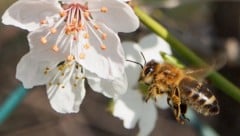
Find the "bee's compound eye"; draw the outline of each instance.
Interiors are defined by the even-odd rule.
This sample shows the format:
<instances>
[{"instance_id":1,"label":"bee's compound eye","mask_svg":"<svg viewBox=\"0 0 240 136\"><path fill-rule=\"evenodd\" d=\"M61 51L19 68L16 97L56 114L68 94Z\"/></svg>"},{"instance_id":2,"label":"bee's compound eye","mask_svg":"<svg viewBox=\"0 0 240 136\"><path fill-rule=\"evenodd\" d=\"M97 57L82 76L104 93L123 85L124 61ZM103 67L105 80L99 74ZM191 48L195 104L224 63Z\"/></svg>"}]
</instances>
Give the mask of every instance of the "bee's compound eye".
<instances>
[{"instance_id":1,"label":"bee's compound eye","mask_svg":"<svg viewBox=\"0 0 240 136\"><path fill-rule=\"evenodd\" d=\"M153 72L155 70L151 67L147 67L144 72L145 75L147 75Z\"/></svg>"}]
</instances>

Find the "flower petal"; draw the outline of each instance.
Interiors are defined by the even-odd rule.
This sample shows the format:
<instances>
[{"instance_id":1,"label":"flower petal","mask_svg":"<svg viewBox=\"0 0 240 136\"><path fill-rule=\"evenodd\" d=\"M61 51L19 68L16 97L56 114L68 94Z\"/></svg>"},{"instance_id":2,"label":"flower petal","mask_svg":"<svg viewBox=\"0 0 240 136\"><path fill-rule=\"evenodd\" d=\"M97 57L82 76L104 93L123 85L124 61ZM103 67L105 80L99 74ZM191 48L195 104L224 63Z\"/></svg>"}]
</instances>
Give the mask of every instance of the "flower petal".
<instances>
[{"instance_id":1,"label":"flower petal","mask_svg":"<svg viewBox=\"0 0 240 136\"><path fill-rule=\"evenodd\" d=\"M149 61L153 59L160 62L163 62L163 60L160 54L160 52L164 52L168 54L171 54L171 49L168 43L158 36L154 34L150 34L150 35L145 36L139 43L143 51L143 53L147 61Z\"/></svg>"},{"instance_id":2,"label":"flower petal","mask_svg":"<svg viewBox=\"0 0 240 136\"><path fill-rule=\"evenodd\" d=\"M135 14L131 7L123 1L117 0L91 0L90 2L89 0L88 6L90 10L99 9L103 7L105 7L109 10L105 13L97 12L90 14L94 17L92 18L98 22L101 22L105 24L110 28L116 32L130 32L134 31L138 28L140 23L138 18ZM116 18L117 16L117 20Z\"/></svg>"},{"instance_id":3,"label":"flower petal","mask_svg":"<svg viewBox=\"0 0 240 136\"><path fill-rule=\"evenodd\" d=\"M80 105L82 102L86 92L84 84L85 79L82 79L77 82L77 86L73 86L71 82L69 81L64 84L64 88L62 88L62 86L57 85L57 84L49 86L47 86L47 92L50 103L53 109L60 113L75 113L79 111Z\"/></svg>"},{"instance_id":4,"label":"flower petal","mask_svg":"<svg viewBox=\"0 0 240 136\"><path fill-rule=\"evenodd\" d=\"M3 15L2 18L2 22L7 25L13 25L29 31L31 31L35 30L40 27L40 21L43 19L47 19L47 17L53 16L58 13L61 9L60 5L58 4L56 0L19 0L9 7Z\"/></svg>"},{"instance_id":5,"label":"flower petal","mask_svg":"<svg viewBox=\"0 0 240 136\"><path fill-rule=\"evenodd\" d=\"M120 40L116 33L112 31L104 25L103 24L99 24L99 26L103 32L107 35L106 39L102 41L103 43L101 43L96 34L93 29L89 31L90 39L90 48L85 50L84 49L86 56L83 60L78 57L76 57L76 60L87 70L93 73L96 73L99 77L107 79L111 79L112 78L121 76L124 71L124 53L121 45ZM103 44L107 47L103 50L100 46Z\"/></svg>"},{"instance_id":6,"label":"flower petal","mask_svg":"<svg viewBox=\"0 0 240 136\"><path fill-rule=\"evenodd\" d=\"M141 51L141 49L139 45L135 43L131 42L123 42L122 45L124 49L126 58L128 60L134 61L143 65L144 64L144 60L142 56L140 55ZM141 69L141 66L132 62L127 61L125 64L125 69L127 76L129 87L130 89L136 88Z\"/></svg>"},{"instance_id":7,"label":"flower petal","mask_svg":"<svg viewBox=\"0 0 240 136\"><path fill-rule=\"evenodd\" d=\"M32 53L30 52L22 57L17 66L16 74L16 78L23 82L24 87L27 88L32 88L33 86L45 84L47 82L48 82L50 77L44 74L44 72L47 67L50 68L57 66L55 62L43 61L39 61L35 59L32 58Z\"/></svg>"},{"instance_id":8,"label":"flower petal","mask_svg":"<svg viewBox=\"0 0 240 136\"><path fill-rule=\"evenodd\" d=\"M141 116L139 122L139 131L138 136L145 136L150 135L150 134L154 128L157 120L157 111L156 109L153 101L148 101L148 103L144 103L142 107Z\"/></svg>"},{"instance_id":9,"label":"flower petal","mask_svg":"<svg viewBox=\"0 0 240 136\"><path fill-rule=\"evenodd\" d=\"M96 92L101 93L105 96L107 97L114 98L118 97L120 95L124 94L126 92L128 84L127 81L126 75L125 73L121 76L114 79L104 79L97 77L97 75L86 71L86 76L88 80L88 83L92 89Z\"/></svg>"},{"instance_id":10,"label":"flower petal","mask_svg":"<svg viewBox=\"0 0 240 136\"><path fill-rule=\"evenodd\" d=\"M119 98L114 100L115 104L114 103L113 116L120 118L124 123L124 127L128 129L134 128L136 125L141 116L142 109L143 103L141 95L135 90L128 90L124 95Z\"/></svg>"}]
</instances>

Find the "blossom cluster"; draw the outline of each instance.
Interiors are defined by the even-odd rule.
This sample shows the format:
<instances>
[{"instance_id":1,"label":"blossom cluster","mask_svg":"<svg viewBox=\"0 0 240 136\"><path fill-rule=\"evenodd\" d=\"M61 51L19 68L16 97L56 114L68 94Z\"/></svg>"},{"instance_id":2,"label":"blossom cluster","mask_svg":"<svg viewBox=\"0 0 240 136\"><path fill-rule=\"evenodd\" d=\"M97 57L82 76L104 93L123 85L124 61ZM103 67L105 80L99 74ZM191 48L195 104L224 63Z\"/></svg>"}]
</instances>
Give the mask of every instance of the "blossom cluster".
<instances>
[{"instance_id":1,"label":"blossom cluster","mask_svg":"<svg viewBox=\"0 0 240 136\"><path fill-rule=\"evenodd\" d=\"M27 54L23 56L17 66L16 78L23 82L24 88L32 88L33 86L46 84L48 97L51 105L55 110L61 113L67 113L78 112L81 103L85 95L85 79L87 79L89 84L92 89L103 94L108 97L115 97L125 92L127 87L127 80L125 75L124 64L125 58L123 49L117 32L131 32L136 30L139 26L139 21L132 8L128 5L126 0L37 0L18 0L6 10L2 17L2 22L7 25L13 25L29 31L28 39L30 50Z\"/></svg>"},{"instance_id":2,"label":"blossom cluster","mask_svg":"<svg viewBox=\"0 0 240 136\"><path fill-rule=\"evenodd\" d=\"M25 88L31 88L38 85L46 85L48 98L53 109L60 113L75 113L80 110L80 106L86 94L85 83L86 79L93 90L109 98L113 98L114 102L113 115L123 120L125 128L129 129L135 127L138 122L140 130L138 135L149 135L154 128L157 117L157 108L167 109L167 96L163 95L156 102L149 100L147 104L143 99L143 95L141 91L138 87L138 79L141 69L137 64L125 61L126 59L138 62L144 65L145 57L147 61L154 59L159 62L163 61L160 55L160 51L171 54L171 50L166 42L155 35L150 35L142 39L139 44L131 42L121 42L117 32L124 32L126 33L135 31L139 26L139 21L131 7L126 3L131 0L33 0L19 0L6 10L2 17L2 22L7 25L12 25L29 31L28 38L30 51L23 56L17 66L16 78L20 80ZM141 53L144 54L144 59Z\"/></svg>"}]
</instances>

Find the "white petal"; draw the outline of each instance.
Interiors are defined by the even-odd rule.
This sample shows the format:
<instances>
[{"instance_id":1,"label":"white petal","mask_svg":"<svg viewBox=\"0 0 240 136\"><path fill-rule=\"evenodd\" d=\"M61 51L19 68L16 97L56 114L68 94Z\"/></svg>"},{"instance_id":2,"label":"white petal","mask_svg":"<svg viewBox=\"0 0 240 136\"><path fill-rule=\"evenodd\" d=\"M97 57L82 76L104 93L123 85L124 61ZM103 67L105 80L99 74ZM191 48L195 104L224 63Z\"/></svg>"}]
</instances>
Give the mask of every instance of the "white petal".
<instances>
[{"instance_id":1,"label":"white petal","mask_svg":"<svg viewBox=\"0 0 240 136\"><path fill-rule=\"evenodd\" d=\"M7 25L13 25L29 31L32 31L40 27L40 21L49 17L53 16L58 13L61 9L60 5L56 2L58 1L48 0L19 0L9 7L5 12L2 17L2 22Z\"/></svg>"},{"instance_id":2,"label":"white petal","mask_svg":"<svg viewBox=\"0 0 240 136\"><path fill-rule=\"evenodd\" d=\"M92 13L93 19L97 21L97 22L101 22L105 24L110 28L116 32L131 32L136 30L139 26L139 20L130 6L124 2L119 0L90 0L88 4L90 10L93 9L99 9L103 7L107 7L108 9L109 10L105 13L95 12L97 13Z\"/></svg>"},{"instance_id":3,"label":"white petal","mask_svg":"<svg viewBox=\"0 0 240 136\"><path fill-rule=\"evenodd\" d=\"M83 59L79 59L79 57L76 58L77 60L84 68L93 73L96 73L99 77L107 79L110 79L116 77L121 76L124 71L124 55L120 40L116 33L112 31L104 25L103 24L99 24L100 28L103 32L107 34L107 36L106 40L103 40L103 44L106 45L107 48L104 50L101 49L100 46L102 43L100 43L93 31L89 31L90 39L90 48L85 50L86 57Z\"/></svg>"},{"instance_id":4,"label":"white petal","mask_svg":"<svg viewBox=\"0 0 240 136\"><path fill-rule=\"evenodd\" d=\"M23 82L24 87L27 88L32 88L33 86L40 85L44 84L48 82L50 77L49 76L44 74L46 67L51 68L56 66L56 63L54 62L44 61L40 61L32 58L32 53L27 53L29 54L24 55L21 59L17 66L16 74L16 78Z\"/></svg>"},{"instance_id":5,"label":"white petal","mask_svg":"<svg viewBox=\"0 0 240 136\"><path fill-rule=\"evenodd\" d=\"M144 64L144 60L142 56L140 55L141 51L140 47L136 43L130 42L123 42L122 45L124 49L126 58L128 60L134 61L139 63L143 65ZM136 88L136 87L138 83L138 79L140 74L141 68L139 65L132 62L126 61L125 65L125 69L127 76L129 87L130 89Z\"/></svg>"},{"instance_id":6,"label":"white petal","mask_svg":"<svg viewBox=\"0 0 240 136\"><path fill-rule=\"evenodd\" d=\"M150 134L154 128L157 120L157 111L154 105L154 102L150 101L147 102L149 103L144 103L143 107L142 105L142 110L140 119L139 124L139 131L138 136L146 136L150 135Z\"/></svg>"},{"instance_id":7,"label":"white petal","mask_svg":"<svg viewBox=\"0 0 240 136\"><path fill-rule=\"evenodd\" d=\"M59 49L59 52L57 52L53 51L52 46L56 44L56 41L59 35L59 32L53 35L51 35L46 39L48 40L46 44L42 44L40 40L41 38L42 37L46 35L49 31L49 28L47 27L41 27L41 28L35 31L29 33L28 38L30 48L34 55L33 57L38 59L41 60L49 60L56 61L60 62L60 61L65 59L69 54L70 50L69 47L69 43L66 43L62 42L62 43L58 45Z\"/></svg>"},{"instance_id":8,"label":"white petal","mask_svg":"<svg viewBox=\"0 0 240 136\"><path fill-rule=\"evenodd\" d=\"M88 82L91 88L95 91L101 93L107 97L114 98L118 97L120 95L124 94L126 92L128 84L127 81L126 75L125 72L122 76L114 78L115 79L105 79L97 77L95 74L91 73L86 71L86 76L88 80Z\"/></svg>"},{"instance_id":9,"label":"white petal","mask_svg":"<svg viewBox=\"0 0 240 136\"><path fill-rule=\"evenodd\" d=\"M169 108L169 106L167 102L167 94L162 94L162 95L157 97L157 100L156 105L161 109L165 109Z\"/></svg>"},{"instance_id":10,"label":"white petal","mask_svg":"<svg viewBox=\"0 0 240 136\"><path fill-rule=\"evenodd\" d=\"M158 36L154 34L151 34L146 36L142 39L141 39L140 43L139 43L143 51L143 53L147 61L149 61L153 59L157 61L162 62L163 60L160 54L160 52L164 52L168 54L171 54L171 50L169 44L161 38Z\"/></svg>"},{"instance_id":11,"label":"white petal","mask_svg":"<svg viewBox=\"0 0 240 136\"><path fill-rule=\"evenodd\" d=\"M70 81L65 83L63 89L62 86L60 86L55 84L47 87L47 92L50 103L53 109L60 113L75 113L79 111L80 105L82 102L86 92L84 84L84 79L80 80L79 80L76 87L72 85L72 84Z\"/></svg>"},{"instance_id":12,"label":"white petal","mask_svg":"<svg viewBox=\"0 0 240 136\"><path fill-rule=\"evenodd\" d=\"M140 93L137 92L137 90L128 90L121 98L114 100L115 104L114 103L113 116L120 118L124 123L124 127L128 129L133 128L137 125L136 124L140 118L141 116L142 109L143 103L142 97L141 97Z\"/></svg>"}]
</instances>

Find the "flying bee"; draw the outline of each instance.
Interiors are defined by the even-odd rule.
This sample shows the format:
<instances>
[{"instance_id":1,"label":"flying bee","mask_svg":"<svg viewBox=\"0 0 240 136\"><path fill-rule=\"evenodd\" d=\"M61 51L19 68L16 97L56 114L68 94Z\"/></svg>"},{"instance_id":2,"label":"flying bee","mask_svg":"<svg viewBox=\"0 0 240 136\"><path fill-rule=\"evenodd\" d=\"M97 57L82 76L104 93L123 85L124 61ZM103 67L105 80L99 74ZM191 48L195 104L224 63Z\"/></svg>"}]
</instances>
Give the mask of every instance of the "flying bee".
<instances>
[{"instance_id":1,"label":"flying bee","mask_svg":"<svg viewBox=\"0 0 240 136\"><path fill-rule=\"evenodd\" d=\"M176 119L179 123L183 124L187 121L189 121L189 119L185 117L187 110L187 106L191 106L195 110L200 113L206 116L214 115L218 114L220 110L217 99L209 89L205 83L201 82L194 78L191 74L192 73L168 63L159 63L153 60L152 60L142 66L142 70L140 74L139 82L148 85L148 91L147 95L145 99L147 102L150 98L154 98L156 100L157 96L163 94L167 94L168 98L167 99L168 104L173 110ZM138 65L139 63L134 62Z\"/></svg>"}]
</instances>

